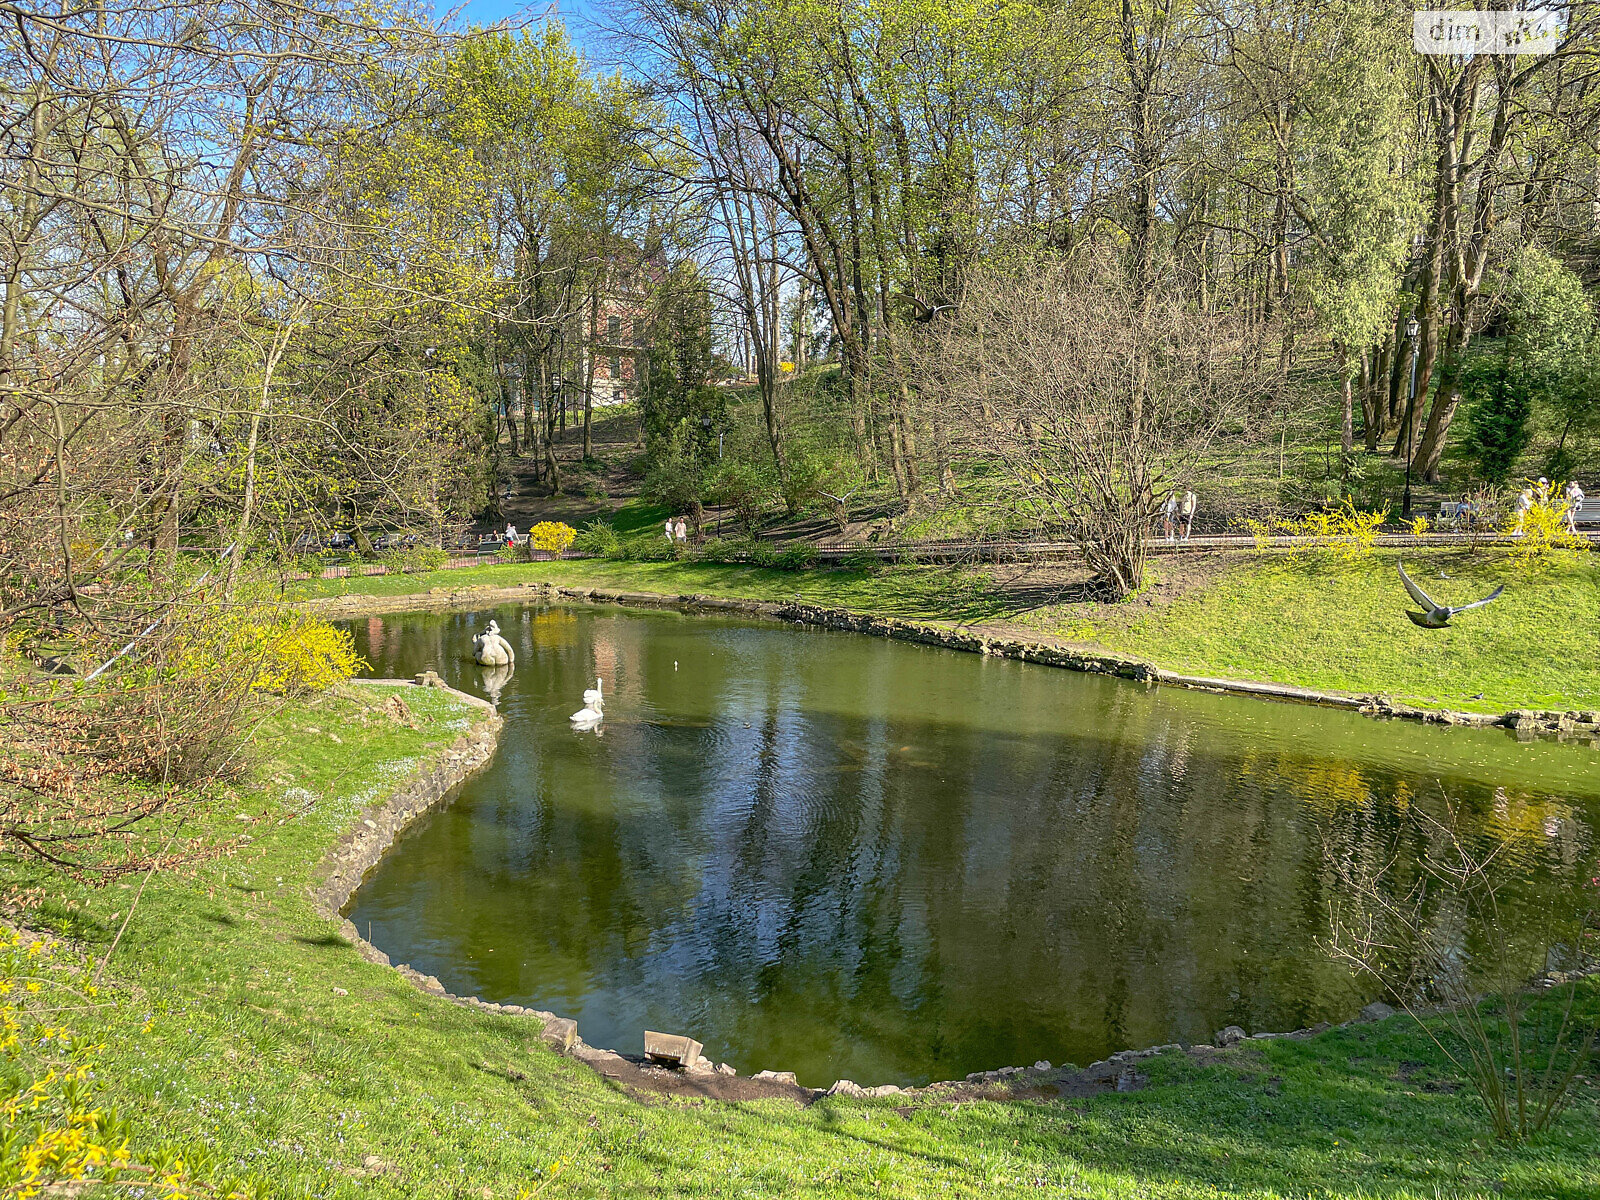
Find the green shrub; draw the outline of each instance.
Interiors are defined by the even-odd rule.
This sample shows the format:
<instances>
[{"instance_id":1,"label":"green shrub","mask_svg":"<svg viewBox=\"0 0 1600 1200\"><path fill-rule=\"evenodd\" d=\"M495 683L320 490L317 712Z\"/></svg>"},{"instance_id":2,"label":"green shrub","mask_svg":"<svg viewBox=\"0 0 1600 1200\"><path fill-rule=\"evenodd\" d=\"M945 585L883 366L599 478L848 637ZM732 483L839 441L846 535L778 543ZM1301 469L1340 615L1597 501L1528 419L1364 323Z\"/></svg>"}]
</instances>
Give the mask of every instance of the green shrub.
<instances>
[{"instance_id":1,"label":"green shrub","mask_svg":"<svg viewBox=\"0 0 1600 1200\"><path fill-rule=\"evenodd\" d=\"M449 556L446 551L435 547L415 546L388 550L379 555L377 560L383 563L389 573L424 573L441 568L448 560Z\"/></svg>"},{"instance_id":2,"label":"green shrub","mask_svg":"<svg viewBox=\"0 0 1600 1200\"><path fill-rule=\"evenodd\" d=\"M644 536L627 539L620 539L614 555L608 555L624 561L655 562L674 561L679 557L677 544L667 542L665 538Z\"/></svg>"},{"instance_id":3,"label":"green shrub","mask_svg":"<svg viewBox=\"0 0 1600 1200\"><path fill-rule=\"evenodd\" d=\"M712 537L691 548L691 557L696 561L716 563L730 563L746 561L750 538Z\"/></svg>"},{"instance_id":4,"label":"green shrub","mask_svg":"<svg viewBox=\"0 0 1600 1200\"><path fill-rule=\"evenodd\" d=\"M745 543L744 560L754 566L765 568L777 567L781 556L780 551L773 544L752 538Z\"/></svg>"},{"instance_id":5,"label":"green shrub","mask_svg":"<svg viewBox=\"0 0 1600 1200\"><path fill-rule=\"evenodd\" d=\"M805 569L814 565L816 561L816 551L811 545L802 543L790 546L780 552L774 565L784 570L793 571Z\"/></svg>"},{"instance_id":6,"label":"green shrub","mask_svg":"<svg viewBox=\"0 0 1600 1200\"><path fill-rule=\"evenodd\" d=\"M621 559L626 557L623 540L610 522L597 518L583 527L571 544L573 550L609 559Z\"/></svg>"},{"instance_id":7,"label":"green shrub","mask_svg":"<svg viewBox=\"0 0 1600 1200\"><path fill-rule=\"evenodd\" d=\"M732 507L739 524L748 532L752 533L760 526L763 510L774 492L773 481L769 472L742 460L726 460L718 464L709 482L709 493L716 503Z\"/></svg>"},{"instance_id":8,"label":"green shrub","mask_svg":"<svg viewBox=\"0 0 1600 1200\"><path fill-rule=\"evenodd\" d=\"M1527 372L1510 367L1506 358L1497 357L1472 359L1462 371L1462 389L1471 398L1466 410L1465 448L1476 460L1484 478L1495 484L1503 484L1510 476L1518 459L1531 441L1535 387Z\"/></svg>"},{"instance_id":9,"label":"green shrub","mask_svg":"<svg viewBox=\"0 0 1600 1200\"><path fill-rule=\"evenodd\" d=\"M782 489L785 506L790 513L797 514L810 508L823 498L821 494L830 475L836 471L836 466L815 449L808 447L793 449L789 453ZM833 492L839 489L829 488Z\"/></svg>"}]
</instances>

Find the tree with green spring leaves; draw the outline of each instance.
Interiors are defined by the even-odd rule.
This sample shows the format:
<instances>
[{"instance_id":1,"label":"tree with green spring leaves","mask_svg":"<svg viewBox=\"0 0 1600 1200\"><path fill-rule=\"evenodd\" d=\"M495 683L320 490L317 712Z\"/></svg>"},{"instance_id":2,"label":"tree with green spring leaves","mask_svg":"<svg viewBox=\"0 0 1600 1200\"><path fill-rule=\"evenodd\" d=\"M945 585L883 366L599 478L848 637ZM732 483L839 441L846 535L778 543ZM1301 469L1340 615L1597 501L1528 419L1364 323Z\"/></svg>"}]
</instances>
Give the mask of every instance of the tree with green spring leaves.
<instances>
[{"instance_id":1,"label":"tree with green spring leaves","mask_svg":"<svg viewBox=\"0 0 1600 1200\"><path fill-rule=\"evenodd\" d=\"M672 268L653 295L648 325L649 358L641 395L641 415L648 465L644 491L658 502L689 514L698 526L706 496L707 474L717 466L717 435L725 425L724 397L710 382L713 370L712 305L709 284L695 264L687 261Z\"/></svg>"},{"instance_id":2,"label":"tree with green spring leaves","mask_svg":"<svg viewBox=\"0 0 1600 1200\"><path fill-rule=\"evenodd\" d=\"M1499 353L1476 356L1462 367L1462 387L1468 398L1466 443L1485 478L1497 484L1507 481L1532 438L1532 419L1537 406L1569 412L1568 425L1593 400L1595 312L1578 276L1542 248L1525 248L1513 264L1505 296L1508 330Z\"/></svg>"}]
</instances>

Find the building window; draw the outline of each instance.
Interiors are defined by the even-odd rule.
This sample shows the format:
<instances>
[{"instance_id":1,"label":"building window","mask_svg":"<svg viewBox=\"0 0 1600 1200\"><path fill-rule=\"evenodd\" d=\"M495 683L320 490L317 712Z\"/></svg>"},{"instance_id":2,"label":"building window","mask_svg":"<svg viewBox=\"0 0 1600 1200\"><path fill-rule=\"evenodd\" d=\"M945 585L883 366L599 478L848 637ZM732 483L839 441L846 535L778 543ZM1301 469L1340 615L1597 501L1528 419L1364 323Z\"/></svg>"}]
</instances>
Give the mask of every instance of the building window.
<instances>
[{"instance_id":1,"label":"building window","mask_svg":"<svg viewBox=\"0 0 1600 1200\"><path fill-rule=\"evenodd\" d=\"M614 315L607 318L607 339L612 345L616 344L620 341L621 333L621 317Z\"/></svg>"},{"instance_id":2,"label":"building window","mask_svg":"<svg viewBox=\"0 0 1600 1200\"><path fill-rule=\"evenodd\" d=\"M620 380L621 376L621 360L619 356L611 356L609 364L609 375L612 380Z\"/></svg>"},{"instance_id":3,"label":"building window","mask_svg":"<svg viewBox=\"0 0 1600 1200\"><path fill-rule=\"evenodd\" d=\"M642 346L644 343L644 323L642 319L638 317L632 318L632 343L636 346Z\"/></svg>"}]
</instances>

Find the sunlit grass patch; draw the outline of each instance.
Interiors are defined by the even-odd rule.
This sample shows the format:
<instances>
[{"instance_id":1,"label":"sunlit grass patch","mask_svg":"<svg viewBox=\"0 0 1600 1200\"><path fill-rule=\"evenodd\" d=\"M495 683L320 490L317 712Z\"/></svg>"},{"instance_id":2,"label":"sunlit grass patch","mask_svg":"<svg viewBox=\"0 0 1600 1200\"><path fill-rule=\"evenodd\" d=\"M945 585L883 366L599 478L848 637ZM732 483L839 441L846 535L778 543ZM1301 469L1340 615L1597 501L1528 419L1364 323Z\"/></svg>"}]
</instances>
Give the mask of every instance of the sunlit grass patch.
<instances>
[{"instance_id":1,"label":"sunlit grass patch","mask_svg":"<svg viewBox=\"0 0 1600 1200\"><path fill-rule=\"evenodd\" d=\"M1461 615L1445 630L1417 629L1404 615L1411 603L1398 582L1395 552L1380 552L1353 561L1269 554L1240 560L1202 590L1151 610L1102 608L1094 627L1099 641L1177 671L1299 684L1314 688L1387 695L1401 701L1472 711L1504 712L1518 707L1594 710L1600 706L1600 562L1590 554L1564 556L1530 577L1501 553L1407 552L1408 569L1427 592L1445 604L1478 599L1504 583L1506 593L1492 605ZM1030 621L1047 630L1082 616L1043 612Z\"/></svg>"}]
</instances>

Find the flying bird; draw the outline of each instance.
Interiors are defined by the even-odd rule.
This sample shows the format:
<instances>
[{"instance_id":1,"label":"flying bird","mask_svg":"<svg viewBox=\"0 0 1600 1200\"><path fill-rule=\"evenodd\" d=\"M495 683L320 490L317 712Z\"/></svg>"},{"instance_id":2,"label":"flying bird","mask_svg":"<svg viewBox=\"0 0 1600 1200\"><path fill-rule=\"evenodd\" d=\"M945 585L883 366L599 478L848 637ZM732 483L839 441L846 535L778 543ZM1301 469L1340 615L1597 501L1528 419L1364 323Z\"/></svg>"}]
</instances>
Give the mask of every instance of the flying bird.
<instances>
[{"instance_id":1,"label":"flying bird","mask_svg":"<svg viewBox=\"0 0 1600 1200\"><path fill-rule=\"evenodd\" d=\"M913 320L924 324L931 323L939 313L947 311L955 312L957 305L949 302L935 302L930 304L908 293L900 292L895 295L909 304L913 310Z\"/></svg>"},{"instance_id":2,"label":"flying bird","mask_svg":"<svg viewBox=\"0 0 1600 1200\"><path fill-rule=\"evenodd\" d=\"M1451 617L1467 610L1485 605L1497 599L1503 592L1503 585L1483 599L1460 606L1444 606L1437 604L1408 576L1401 561L1397 565L1401 580L1411 598L1425 610L1422 614L1408 610L1406 614L1415 625L1425 628L1442 628L1448 625Z\"/></svg>"}]
</instances>

